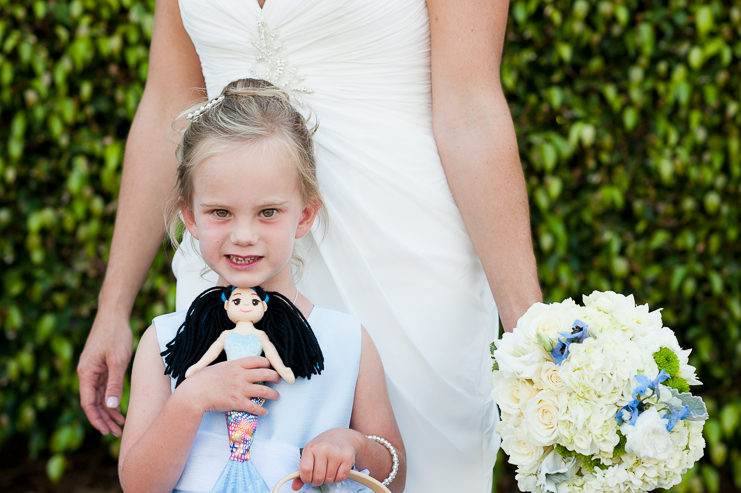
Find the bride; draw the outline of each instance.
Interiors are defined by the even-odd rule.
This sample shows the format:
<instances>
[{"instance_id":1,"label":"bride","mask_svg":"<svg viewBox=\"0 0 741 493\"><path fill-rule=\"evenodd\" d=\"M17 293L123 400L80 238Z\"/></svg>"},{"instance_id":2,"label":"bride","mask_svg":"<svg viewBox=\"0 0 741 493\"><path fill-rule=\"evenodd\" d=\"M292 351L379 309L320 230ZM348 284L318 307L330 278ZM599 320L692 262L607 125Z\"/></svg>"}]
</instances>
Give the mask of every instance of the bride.
<instances>
[{"instance_id":1,"label":"bride","mask_svg":"<svg viewBox=\"0 0 741 493\"><path fill-rule=\"evenodd\" d=\"M162 207L175 179L174 147L168 140L168 128L174 117L206 91L211 99L230 81L248 76L266 79L289 91L297 108L315 115L320 125L316 136L318 171L329 214L328 225L315 225L299 290L324 306L358 314L374 338L386 368L390 396L408 452L407 492L488 492L499 439L493 432L497 412L489 397L490 375L489 343L496 337L499 315L508 330L533 302L541 300L530 236L527 197L511 118L499 82L499 67L506 24L508 1L356 0L157 0L147 85L129 135L109 267L100 297L100 309L78 367L82 405L95 428L118 435L123 419L118 409L124 372L131 354L132 336L128 321L135 296L161 243L163 232ZM187 240L172 262L178 281L178 310L186 307L198 292L214 284Z\"/></svg>"}]
</instances>

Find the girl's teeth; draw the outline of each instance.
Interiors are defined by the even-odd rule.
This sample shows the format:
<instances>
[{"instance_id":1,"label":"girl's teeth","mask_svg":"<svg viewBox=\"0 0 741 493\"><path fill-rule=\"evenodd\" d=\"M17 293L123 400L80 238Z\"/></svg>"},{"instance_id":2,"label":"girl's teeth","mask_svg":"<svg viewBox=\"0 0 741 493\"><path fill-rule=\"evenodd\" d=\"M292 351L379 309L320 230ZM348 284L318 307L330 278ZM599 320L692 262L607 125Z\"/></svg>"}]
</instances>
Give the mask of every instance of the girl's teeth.
<instances>
[{"instance_id":1,"label":"girl's teeth","mask_svg":"<svg viewBox=\"0 0 741 493\"><path fill-rule=\"evenodd\" d=\"M230 256L230 258L234 263L243 264L247 264L252 262L256 260L258 257L242 257Z\"/></svg>"}]
</instances>

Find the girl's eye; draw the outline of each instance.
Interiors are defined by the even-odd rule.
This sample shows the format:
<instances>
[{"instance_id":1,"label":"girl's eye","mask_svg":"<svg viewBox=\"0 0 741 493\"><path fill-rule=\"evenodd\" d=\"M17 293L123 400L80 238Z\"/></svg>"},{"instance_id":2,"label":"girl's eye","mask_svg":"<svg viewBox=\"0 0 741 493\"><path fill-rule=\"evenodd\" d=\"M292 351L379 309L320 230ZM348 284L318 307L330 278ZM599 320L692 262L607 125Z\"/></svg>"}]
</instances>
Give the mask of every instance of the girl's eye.
<instances>
[{"instance_id":1,"label":"girl's eye","mask_svg":"<svg viewBox=\"0 0 741 493\"><path fill-rule=\"evenodd\" d=\"M239 298L237 298L233 300L234 305L239 305L241 301Z\"/></svg>"},{"instance_id":2,"label":"girl's eye","mask_svg":"<svg viewBox=\"0 0 741 493\"><path fill-rule=\"evenodd\" d=\"M217 210L215 210L214 213L217 217L222 218L224 218L228 216L228 211L221 209Z\"/></svg>"},{"instance_id":3,"label":"girl's eye","mask_svg":"<svg viewBox=\"0 0 741 493\"><path fill-rule=\"evenodd\" d=\"M272 218L278 212L274 209L267 209L262 211L261 212L262 216L266 218Z\"/></svg>"},{"instance_id":4,"label":"girl's eye","mask_svg":"<svg viewBox=\"0 0 741 493\"><path fill-rule=\"evenodd\" d=\"M253 306L257 306L259 304L259 300L253 299L252 302Z\"/></svg>"}]
</instances>

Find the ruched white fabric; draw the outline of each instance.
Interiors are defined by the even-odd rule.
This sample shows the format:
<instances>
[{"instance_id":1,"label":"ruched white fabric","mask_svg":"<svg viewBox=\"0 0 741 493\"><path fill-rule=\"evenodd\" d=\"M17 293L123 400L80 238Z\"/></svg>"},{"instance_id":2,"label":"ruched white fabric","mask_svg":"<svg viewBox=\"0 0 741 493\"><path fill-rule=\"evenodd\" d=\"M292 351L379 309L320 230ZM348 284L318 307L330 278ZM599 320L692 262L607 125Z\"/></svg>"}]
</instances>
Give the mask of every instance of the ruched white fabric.
<instances>
[{"instance_id":1,"label":"ruched white fabric","mask_svg":"<svg viewBox=\"0 0 741 493\"><path fill-rule=\"evenodd\" d=\"M181 17L200 57L210 99L216 97L228 82L249 76L265 78L289 90L304 112L311 108L320 125L316 137L318 172L329 215L328 234L318 225L306 242L308 264L299 287L316 304L356 314L371 334L383 359L393 407L406 445L408 464L407 493L464 491L469 493L490 491L491 473L500 439L492 432L498 416L489 396L491 370L487 347L496 338L498 315L486 278L447 183L432 131L429 24L425 0L268 0L261 11L256 0L180 0ZM214 274L201 275L205 266L187 239L174 258L173 269L178 279L178 309L184 309L198 293L215 282Z\"/></svg>"},{"instance_id":2,"label":"ruched white fabric","mask_svg":"<svg viewBox=\"0 0 741 493\"><path fill-rule=\"evenodd\" d=\"M299 378L292 385L282 381L277 384L267 383L282 396L278 401L267 400L264 405L270 414L259 418L254 441L251 448L251 460L270 489L282 478L298 469L300 457L299 450L320 433L333 428L348 428L350 423L361 352L361 333L359 320L354 316L315 306L308 319L316 335L324 356L324 372L309 379ZM229 457L229 440L224 412L205 413L175 491L193 493L207 493L214 486ZM155 318L153 322L161 351L174 338L186 315L185 310ZM291 492L290 483L281 488L281 492ZM172 423L172 432L177 434L177 423ZM175 390L175 380L171 378L171 389Z\"/></svg>"}]
</instances>

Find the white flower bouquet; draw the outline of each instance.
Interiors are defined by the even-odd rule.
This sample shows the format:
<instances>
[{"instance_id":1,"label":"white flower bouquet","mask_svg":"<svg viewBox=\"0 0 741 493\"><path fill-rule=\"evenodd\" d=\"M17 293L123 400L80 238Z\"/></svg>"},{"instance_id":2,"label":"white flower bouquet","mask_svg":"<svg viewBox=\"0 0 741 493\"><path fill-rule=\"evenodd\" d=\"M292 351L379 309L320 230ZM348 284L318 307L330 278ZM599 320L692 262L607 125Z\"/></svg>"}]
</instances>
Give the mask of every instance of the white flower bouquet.
<instances>
[{"instance_id":1,"label":"white flower bouquet","mask_svg":"<svg viewBox=\"0 0 741 493\"><path fill-rule=\"evenodd\" d=\"M698 385L694 367L688 364L689 351L680 347L672 330L663 326L659 311L649 312L647 305L636 306L633 297L610 292L596 292L584 297L584 307L570 299L548 305L540 303L534 305L519 320L516 328L492 345L494 364L492 396L502 412L497 429L510 462L517 465L517 479L520 490L535 492L640 492L671 487L681 481L681 475L703 455L704 443L702 430L707 414L703 400L689 393L689 385Z\"/></svg>"}]
</instances>

